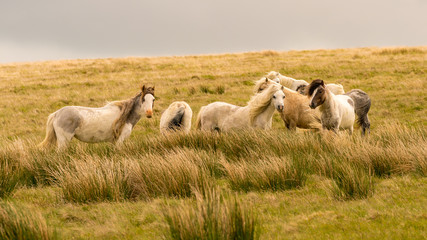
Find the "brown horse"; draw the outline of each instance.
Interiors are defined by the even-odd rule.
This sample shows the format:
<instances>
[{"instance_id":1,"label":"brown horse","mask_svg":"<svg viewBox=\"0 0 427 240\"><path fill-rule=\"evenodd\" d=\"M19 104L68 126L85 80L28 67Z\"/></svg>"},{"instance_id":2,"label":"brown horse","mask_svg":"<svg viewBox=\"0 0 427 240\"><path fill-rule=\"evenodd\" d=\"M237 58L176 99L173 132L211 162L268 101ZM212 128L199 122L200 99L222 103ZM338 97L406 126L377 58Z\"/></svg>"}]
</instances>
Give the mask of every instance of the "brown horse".
<instances>
[{"instance_id":1,"label":"brown horse","mask_svg":"<svg viewBox=\"0 0 427 240\"><path fill-rule=\"evenodd\" d=\"M320 120L320 112L317 110L310 109L309 104L309 99L305 96L298 93L288 88L284 87L283 91L286 97L284 100L284 110L280 113L281 117L284 122L286 127L291 130L296 130L296 128L311 129L316 129L320 130L322 127ZM254 92L258 93L263 91L265 89L271 84L276 84L275 82L270 80L267 78L263 78L255 82Z\"/></svg>"}]
</instances>

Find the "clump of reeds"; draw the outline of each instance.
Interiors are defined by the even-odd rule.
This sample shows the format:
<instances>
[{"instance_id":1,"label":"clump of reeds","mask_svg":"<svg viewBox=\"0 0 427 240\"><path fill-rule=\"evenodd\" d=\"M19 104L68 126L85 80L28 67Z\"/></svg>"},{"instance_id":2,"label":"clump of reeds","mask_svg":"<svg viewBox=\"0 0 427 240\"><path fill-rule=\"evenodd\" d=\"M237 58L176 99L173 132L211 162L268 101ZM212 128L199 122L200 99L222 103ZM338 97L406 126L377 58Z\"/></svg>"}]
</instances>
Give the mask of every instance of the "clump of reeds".
<instances>
[{"instance_id":1,"label":"clump of reeds","mask_svg":"<svg viewBox=\"0 0 427 240\"><path fill-rule=\"evenodd\" d=\"M40 213L29 210L15 205L11 203L5 202L0 202L0 239L9 240L23 239L28 240L41 240L58 239L58 236L55 231L49 228L44 217Z\"/></svg>"},{"instance_id":2,"label":"clump of reeds","mask_svg":"<svg viewBox=\"0 0 427 240\"><path fill-rule=\"evenodd\" d=\"M361 199L366 198L373 195L374 189L373 174L367 170L348 162L339 162L334 166L334 170L332 176L332 182L331 189L334 197L339 200L348 200Z\"/></svg>"},{"instance_id":3,"label":"clump of reeds","mask_svg":"<svg viewBox=\"0 0 427 240\"><path fill-rule=\"evenodd\" d=\"M249 191L254 190L271 190L273 191L290 189L300 187L304 185L306 178L305 166L298 162L290 160L286 157L272 157L254 161L242 161L234 163L222 162L232 189L237 190Z\"/></svg>"},{"instance_id":4,"label":"clump of reeds","mask_svg":"<svg viewBox=\"0 0 427 240\"><path fill-rule=\"evenodd\" d=\"M0 198L8 197L8 196L12 194L15 189L18 185L20 181L20 169L17 169L17 167L7 159L0 157Z\"/></svg>"},{"instance_id":5,"label":"clump of reeds","mask_svg":"<svg viewBox=\"0 0 427 240\"><path fill-rule=\"evenodd\" d=\"M227 199L218 189L210 189L202 193L196 192L196 206L190 205L181 205L177 207L169 205L164 208L163 214L167 223L169 231L165 238L172 239L204 239L208 240L215 239L258 239L257 230L259 223L255 213L248 206L244 205L238 200L236 196Z\"/></svg>"},{"instance_id":6,"label":"clump of reeds","mask_svg":"<svg viewBox=\"0 0 427 240\"><path fill-rule=\"evenodd\" d=\"M121 201L131 199L149 199L160 196L171 197L186 197L190 196L193 188L202 190L206 181L210 181L211 176L205 162L199 158L197 152L181 150L167 154L154 154L142 155L138 158L124 156L120 159L108 159L91 156L85 156L83 160L75 159L52 173L57 182L57 185L62 189L64 200L81 203L105 201Z\"/></svg>"}]
</instances>

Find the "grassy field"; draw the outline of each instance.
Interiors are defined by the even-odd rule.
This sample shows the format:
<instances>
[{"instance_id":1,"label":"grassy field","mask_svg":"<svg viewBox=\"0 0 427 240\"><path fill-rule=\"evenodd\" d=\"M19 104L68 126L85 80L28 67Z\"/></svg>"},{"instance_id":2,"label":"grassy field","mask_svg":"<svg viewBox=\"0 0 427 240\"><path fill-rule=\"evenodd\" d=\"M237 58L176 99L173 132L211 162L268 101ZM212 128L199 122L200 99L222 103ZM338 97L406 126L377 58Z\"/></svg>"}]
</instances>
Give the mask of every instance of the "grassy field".
<instances>
[{"instance_id":1,"label":"grassy field","mask_svg":"<svg viewBox=\"0 0 427 240\"><path fill-rule=\"evenodd\" d=\"M20 234L27 239L194 239L201 235L205 239L427 239L427 47L412 48L372 48L278 52L273 51L205 56L77 60L7 64L0 65L0 218L0 238L13 239ZM358 130L353 136L314 133L305 131L288 132L279 116L275 113L272 131L231 132L219 135L193 131L188 135L159 136L160 113L173 101L183 100L189 103L194 112L193 121L201 106L218 100L244 106L252 94L253 82L271 70L278 71L285 75L310 81L318 78L343 85L346 90L361 88L373 99L370 112L371 136L362 139ZM124 146L119 148L107 143L89 145L73 140L69 149L63 152L37 149L36 144L43 139L47 116L63 106L72 105L99 107L110 101L130 98L137 94L142 84L156 86L156 100L153 119L141 119Z\"/></svg>"}]
</instances>

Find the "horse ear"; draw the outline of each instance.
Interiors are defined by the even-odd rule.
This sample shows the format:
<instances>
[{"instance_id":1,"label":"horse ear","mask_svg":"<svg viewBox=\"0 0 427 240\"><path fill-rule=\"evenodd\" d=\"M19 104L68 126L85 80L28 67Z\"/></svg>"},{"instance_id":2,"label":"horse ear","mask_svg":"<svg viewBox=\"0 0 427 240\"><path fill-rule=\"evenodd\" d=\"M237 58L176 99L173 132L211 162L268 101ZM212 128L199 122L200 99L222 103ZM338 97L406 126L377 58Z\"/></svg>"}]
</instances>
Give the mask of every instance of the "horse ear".
<instances>
[{"instance_id":1,"label":"horse ear","mask_svg":"<svg viewBox=\"0 0 427 240\"><path fill-rule=\"evenodd\" d=\"M144 84L141 89L142 91L143 92L144 92L146 88Z\"/></svg>"},{"instance_id":2,"label":"horse ear","mask_svg":"<svg viewBox=\"0 0 427 240\"><path fill-rule=\"evenodd\" d=\"M265 78L265 82L268 82L269 79L266 77Z\"/></svg>"},{"instance_id":3,"label":"horse ear","mask_svg":"<svg viewBox=\"0 0 427 240\"><path fill-rule=\"evenodd\" d=\"M153 91L155 90L155 86L152 87Z\"/></svg>"},{"instance_id":4,"label":"horse ear","mask_svg":"<svg viewBox=\"0 0 427 240\"><path fill-rule=\"evenodd\" d=\"M282 92L284 90L284 86L282 84L281 88Z\"/></svg>"}]
</instances>

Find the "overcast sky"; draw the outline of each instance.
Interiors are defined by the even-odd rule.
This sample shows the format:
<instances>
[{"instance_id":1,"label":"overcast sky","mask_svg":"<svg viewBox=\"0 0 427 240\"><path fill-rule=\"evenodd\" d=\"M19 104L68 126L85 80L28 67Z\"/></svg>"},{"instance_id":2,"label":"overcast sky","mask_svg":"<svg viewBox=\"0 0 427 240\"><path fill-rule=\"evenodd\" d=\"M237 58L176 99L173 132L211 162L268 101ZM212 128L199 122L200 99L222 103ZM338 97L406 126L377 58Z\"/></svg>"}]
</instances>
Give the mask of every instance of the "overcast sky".
<instances>
[{"instance_id":1,"label":"overcast sky","mask_svg":"<svg viewBox=\"0 0 427 240\"><path fill-rule=\"evenodd\" d=\"M290 50L382 46L427 46L427 0L243 0L66 0L0 0L0 63L14 62L65 59L140 56L158 56L203 54L268 50Z\"/></svg>"}]
</instances>

